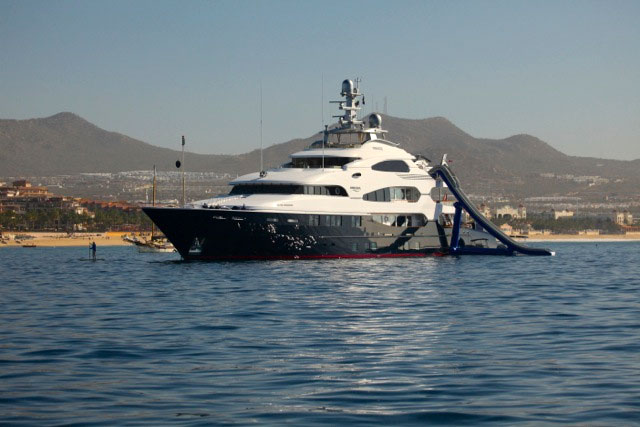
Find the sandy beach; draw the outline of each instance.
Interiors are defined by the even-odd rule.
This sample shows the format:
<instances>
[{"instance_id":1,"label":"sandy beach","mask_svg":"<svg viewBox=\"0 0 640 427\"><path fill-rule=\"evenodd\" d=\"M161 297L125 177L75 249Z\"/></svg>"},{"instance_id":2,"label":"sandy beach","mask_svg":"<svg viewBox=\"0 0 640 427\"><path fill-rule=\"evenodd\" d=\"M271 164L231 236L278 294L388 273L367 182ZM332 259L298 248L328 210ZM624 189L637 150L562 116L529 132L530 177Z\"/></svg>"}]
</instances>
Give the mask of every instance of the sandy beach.
<instances>
[{"instance_id":1,"label":"sandy beach","mask_svg":"<svg viewBox=\"0 0 640 427\"><path fill-rule=\"evenodd\" d=\"M123 240L123 235L131 235L131 233L120 232L84 233L75 233L69 236L67 233L45 232L4 232L2 236L11 236L9 240L3 238L0 248L5 247L21 247L25 245L34 245L37 247L54 247L89 246L90 242L95 242L98 247L105 246L127 246L132 244ZM136 233L135 236L148 236L150 233ZM16 236L30 236L33 238L24 238L15 240Z\"/></svg>"},{"instance_id":2,"label":"sandy beach","mask_svg":"<svg viewBox=\"0 0 640 427\"><path fill-rule=\"evenodd\" d=\"M619 235L613 234L604 234L600 235L588 234L579 235L571 234L547 234L533 235L528 238L516 238L515 240L522 242L545 242L549 241L566 242L604 242L611 241L609 242L628 241L640 241L640 233L628 233Z\"/></svg>"},{"instance_id":3,"label":"sandy beach","mask_svg":"<svg viewBox=\"0 0 640 427\"><path fill-rule=\"evenodd\" d=\"M123 240L123 236L133 234L125 232L113 232L75 233L71 236L66 233L46 232L4 232L4 237L9 236L12 238L2 240L0 247L21 247L25 245L34 245L37 247L56 247L89 246L90 242L95 242L98 247L103 246L127 246L132 244ZM516 240L523 242L545 242L549 241L564 242L571 242L640 241L640 233L628 233L621 235L596 235L590 234L584 235L562 234L547 234L533 235L528 238L516 238ZM135 233L136 237L143 239L150 237L150 233ZM32 238L26 238L14 240L15 236L31 236Z\"/></svg>"}]
</instances>

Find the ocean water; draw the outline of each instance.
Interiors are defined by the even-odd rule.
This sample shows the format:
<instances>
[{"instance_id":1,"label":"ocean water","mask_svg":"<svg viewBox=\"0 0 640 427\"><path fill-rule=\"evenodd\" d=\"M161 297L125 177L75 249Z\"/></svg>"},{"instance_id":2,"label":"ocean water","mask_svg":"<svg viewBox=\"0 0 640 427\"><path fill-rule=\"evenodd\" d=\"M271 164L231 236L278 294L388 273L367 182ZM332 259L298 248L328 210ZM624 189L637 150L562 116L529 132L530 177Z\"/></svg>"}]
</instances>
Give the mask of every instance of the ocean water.
<instances>
[{"instance_id":1,"label":"ocean water","mask_svg":"<svg viewBox=\"0 0 640 427\"><path fill-rule=\"evenodd\" d=\"M0 248L0 423L15 425L97 424L206 425L287 424L302 425L441 424L459 425L498 424L538 425L543 424L640 425L640 242L541 244L557 251L557 257L484 257L211 263L181 263L177 254L138 254L133 247L98 248L99 261L87 261L87 248Z\"/></svg>"}]
</instances>

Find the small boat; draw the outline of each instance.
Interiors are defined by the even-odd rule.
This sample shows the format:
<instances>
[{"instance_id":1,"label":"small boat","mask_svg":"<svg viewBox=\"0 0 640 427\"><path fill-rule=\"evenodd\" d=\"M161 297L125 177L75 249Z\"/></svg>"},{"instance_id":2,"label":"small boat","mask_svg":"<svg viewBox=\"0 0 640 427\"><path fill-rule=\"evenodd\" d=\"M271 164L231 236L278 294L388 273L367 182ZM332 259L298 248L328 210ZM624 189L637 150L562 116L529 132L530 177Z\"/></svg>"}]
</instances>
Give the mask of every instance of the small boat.
<instances>
[{"instance_id":1,"label":"small boat","mask_svg":"<svg viewBox=\"0 0 640 427\"><path fill-rule=\"evenodd\" d=\"M23 244L22 247L28 248L32 248L36 247L36 244L32 243L26 243L28 244Z\"/></svg>"},{"instance_id":2,"label":"small boat","mask_svg":"<svg viewBox=\"0 0 640 427\"><path fill-rule=\"evenodd\" d=\"M137 239L130 239L130 241L136 245L140 253L150 253L175 252L176 250L173 244L166 239L163 235L157 235L155 232L155 224L152 223L151 239L145 241L141 241ZM152 206L155 206L156 192L156 168L154 164L153 184L152 199Z\"/></svg>"},{"instance_id":3,"label":"small boat","mask_svg":"<svg viewBox=\"0 0 640 427\"><path fill-rule=\"evenodd\" d=\"M159 253L164 252L166 253L171 252L175 252L176 250L174 246L164 238L157 238L148 241L142 242L135 242L139 252L144 253Z\"/></svg>"},{"instance_id":4,"label":"small boat","mask_svg":"<svg viewBox=\"0 0 640 427\"><path fill-rule=\"evenodd\" d=\"M132 244L136 244L137 243L141 241L135 236L134 235L130 236L124 235L122 238L124 241Z\"/></svg>"}]
</instances>

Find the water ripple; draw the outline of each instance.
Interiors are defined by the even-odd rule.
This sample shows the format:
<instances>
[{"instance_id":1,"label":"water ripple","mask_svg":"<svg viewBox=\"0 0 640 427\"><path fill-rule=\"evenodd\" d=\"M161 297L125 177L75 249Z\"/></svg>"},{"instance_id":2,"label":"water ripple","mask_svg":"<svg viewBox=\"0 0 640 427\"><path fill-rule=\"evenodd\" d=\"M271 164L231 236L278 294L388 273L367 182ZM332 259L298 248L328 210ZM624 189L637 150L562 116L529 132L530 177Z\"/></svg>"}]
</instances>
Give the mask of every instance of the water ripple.
<instances>
[{"instance_id":1,"label":"water ripple","mask_svg":"<svg viewBox=\"0 0 640 427\"><path fill-rule=\"evenodd\" d=\"M316 425L425 424L448 425L507 424L566 424L629 425L640 419L638 388L640 381L640 271L637 265L639 243L555 244L557 258L499 257L356 260L330 260L314 262L183 263L171 254L136 254L132 248L100 248L104 263L79 262L86 255L84 248L0 249L0 326L0 419L7 424L181 424L196 425L279 424Z\"/></svg>"}]
</instances>

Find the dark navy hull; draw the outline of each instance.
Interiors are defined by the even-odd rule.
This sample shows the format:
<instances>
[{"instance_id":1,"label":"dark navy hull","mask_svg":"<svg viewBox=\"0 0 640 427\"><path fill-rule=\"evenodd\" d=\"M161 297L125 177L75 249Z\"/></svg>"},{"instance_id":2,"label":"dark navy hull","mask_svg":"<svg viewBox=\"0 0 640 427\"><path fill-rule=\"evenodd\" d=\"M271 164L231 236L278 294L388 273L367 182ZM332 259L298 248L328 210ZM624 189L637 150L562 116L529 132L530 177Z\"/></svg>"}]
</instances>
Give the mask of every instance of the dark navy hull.
<instances>
[{"instance_id":1,"label":"dark navy hull","mask_svg":"<svg viewBox=\"0 0 640 427\"><path fill-rule=\"evenodd\" d=\"M374 222L369 216L347 216L269 213L239 210L162 208L145 207L144 211L174 245L185 260L296 259L395 257L416 257L445 254L448 248L448 232L434 221L421 226L397 227Z\"/></svg>"}]
</instances>

